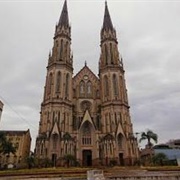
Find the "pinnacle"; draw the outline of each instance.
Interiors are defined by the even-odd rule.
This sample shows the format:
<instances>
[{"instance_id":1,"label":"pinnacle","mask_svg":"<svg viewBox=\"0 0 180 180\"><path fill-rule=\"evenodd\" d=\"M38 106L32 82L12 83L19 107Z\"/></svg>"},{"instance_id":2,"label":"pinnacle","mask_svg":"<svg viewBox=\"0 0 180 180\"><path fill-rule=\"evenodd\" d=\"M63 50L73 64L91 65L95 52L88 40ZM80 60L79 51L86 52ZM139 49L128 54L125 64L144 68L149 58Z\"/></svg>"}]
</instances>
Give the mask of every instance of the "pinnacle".
<instances>
[{"instance_id":1,"label":"pinnacle","mask_svg":"<svg viewBox=\"0 0 180 180\"><path fill-rule=\"evenodd\" d=\"M113 30L113 26L109 12L108 8L107 1L105 1L105 11L104 16L103 29L108 30L108 29Z\"/></svg>"},{"instance_id":2,"label":"pinnacle","mask_svg":"<svg viewBox=\"0 0 180 180\"><path fill-rule=\"evenodd\" d=\"M68 8L67 10L67 1L65 0L64 3L63 7L59 21L58 26L63 26L68 27L69 25Z\"/></svg>"}]
</instances>

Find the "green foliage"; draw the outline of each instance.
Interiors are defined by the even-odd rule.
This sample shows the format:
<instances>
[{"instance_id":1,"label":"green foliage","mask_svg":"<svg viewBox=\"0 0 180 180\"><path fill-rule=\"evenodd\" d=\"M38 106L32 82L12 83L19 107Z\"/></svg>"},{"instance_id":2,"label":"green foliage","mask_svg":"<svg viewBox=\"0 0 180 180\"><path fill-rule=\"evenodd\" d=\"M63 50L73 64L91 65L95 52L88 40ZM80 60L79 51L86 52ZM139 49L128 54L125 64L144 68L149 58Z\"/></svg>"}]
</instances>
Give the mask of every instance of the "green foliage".
<instances>
[{"instance_id":1,"label":"green foliage","mask_svg":"<svg viewBox=\"0 0 180 180\"><path fill-rule=\"evenodd\" d=\"M142 140L147 140L147 142L148 140L147 145L149 148L152 147L153 144L151 142L151 138L156 144L158 141L158 135L152 131L151 130L147 130L147 132L143 132L141 133L141 137L139 141L140 142L144 141Z\"/></svg>"},{"instance_id":2,"label":"green foliage","mask_svg":"<svg viewBox=\"0 0 180 180\"><path fill-rule=\"evenodd\" d=\"M166 164L164 163L168 161L168 160L167 156L163 153L157 153L159 154L155 154L152 158L152 162L154 165L158 165L162 166Z\"/></svg>"},{"instance_id":3,"label":"green foliage","mask_svg":"<svg viewBox=\"0 0 180 180\"><path fill-rule=\"evenodd\" d=\"M5 156L5 154L9 155L11 153L15 154L16 152L16 147L14 147L12 143L10 142L12 141L7 140L7 139L4 133L2 132L0 132L0 153L4 154Z\"/></svg>"},{"instance_id":4,"label":"green foliage","mask_svg":"<svg viewBox=\"0 0 180 180\"><path fill-rule=\"evenodd\" d=\"M29 170L30 169L35 166L35 157L31 155L26 158L26 162L28 166Z\"/></svg>"},{"instance_id":5,"label":"green foliage","mask_svg":"<svg viewBox=\"0 0 180 180\"><path fill-rule=\"evenodd\" d=\"M117 164L117 160L113 159L111 161L110 159L109 165L112 166L116 166Z\"/></svg>"},{"instance_id":6,"label":"green foliage","mask_svg":"<svg viewBox=\"0 0 180 180\"><path fill-rule=\"evenodd\" d=\"M76 162L76 157L75 156L70 154L66 154L65 156L64 154L63 160L64 160L67 167L74 166L75 166L77 161Z\"/></svg>"},{"instance_id":7,"label":"green foliage","mask_svg":"<svg viewBox=\"0 0 180 180\"><path fill-rule=\"evenodd\" d=\"M7 140L5 134L2 132L0 132L0 153L4 152L3 151L3 146L4 144Z\"/></svg>"},{"instance_id":8,"label":"green foliage","mask_svg":"<svg viewBox=\"0 0 180 180\"><path fill-rule=\"evenodd\" d=\"M6 141L3 145L3 152L1 153L6 154L10 155L8 154L12 153L15 154L16 153L16 149L10 141Z\"/></svg>"}]
</instances>

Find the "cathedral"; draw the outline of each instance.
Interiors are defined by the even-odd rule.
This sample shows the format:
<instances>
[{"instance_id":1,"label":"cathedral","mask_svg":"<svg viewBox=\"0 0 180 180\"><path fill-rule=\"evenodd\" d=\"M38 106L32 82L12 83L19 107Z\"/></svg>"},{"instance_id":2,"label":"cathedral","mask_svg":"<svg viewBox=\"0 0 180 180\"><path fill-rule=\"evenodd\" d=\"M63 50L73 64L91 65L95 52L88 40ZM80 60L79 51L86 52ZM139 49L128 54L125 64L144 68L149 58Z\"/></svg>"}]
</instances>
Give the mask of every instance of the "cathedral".
<instances>
[{"instance_id":1,"label":"cathedral","mask_svg":"<svg viewBox=\"0 0 180 180\"><path fill-rule=\"evenodd\" d=\"M44 95L40 115L39 130L36 142L35 154L37 158L48 158L57 166L64 166L64 156L69 156L74 157L80 166L104 166L114 164L121 165L132 165L138 160L138 150L137 139L134 137L132 124L129 110L129 106L126 86L124 74L124 70L122 58L118 50L118 41L116 36L116 32L111 19L107 3L105 1L105 8L103 24L100 34L101 39L100 44L101 51L99 59L99 72L96 76L87 65L86 63L78 73L73 76L73 57L71 51L71 30L68 13L67 1L65 0L58 24L56 26L52 51L49 55L47 69L47 73L44 91Z\"/></svg>"}]
</instances>

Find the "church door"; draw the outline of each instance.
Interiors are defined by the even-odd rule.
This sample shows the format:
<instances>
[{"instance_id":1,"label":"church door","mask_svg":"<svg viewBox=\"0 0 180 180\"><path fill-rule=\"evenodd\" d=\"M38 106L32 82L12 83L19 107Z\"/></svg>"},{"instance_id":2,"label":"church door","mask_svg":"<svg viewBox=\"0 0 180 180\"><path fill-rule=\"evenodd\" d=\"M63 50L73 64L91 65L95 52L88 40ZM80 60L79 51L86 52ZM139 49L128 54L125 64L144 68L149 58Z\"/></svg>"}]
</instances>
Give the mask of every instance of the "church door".
<instances>
[{"instance_id":1,"label":"church door","mask_svg":"<svg viewBox=\"0 0 180 180\"><path fill-rule=\"evenodd\" d=\"M57 159L57 154L52 154L52 159L53 165L55 168Z\"/></svg>"},{"instance_id":2,"label":"church door","mask_svg":"<svg viewBox=\"0 0 180 180\"><path fill-rule=\"evenodd\" d=\"M123 153L119 153L119 161L121 166L125 165L124 164Z\"/></svg>"},{"instance_id":3,"label":"church door","mask_svg":"<svg viewBox=\"0 0 180 180\"><path fill-rule=\"evenodd\" d=\"M92 151L90 150L83 150L82 157L83 155L83 166L92 166Z\"/></svg>"}]
</instances>

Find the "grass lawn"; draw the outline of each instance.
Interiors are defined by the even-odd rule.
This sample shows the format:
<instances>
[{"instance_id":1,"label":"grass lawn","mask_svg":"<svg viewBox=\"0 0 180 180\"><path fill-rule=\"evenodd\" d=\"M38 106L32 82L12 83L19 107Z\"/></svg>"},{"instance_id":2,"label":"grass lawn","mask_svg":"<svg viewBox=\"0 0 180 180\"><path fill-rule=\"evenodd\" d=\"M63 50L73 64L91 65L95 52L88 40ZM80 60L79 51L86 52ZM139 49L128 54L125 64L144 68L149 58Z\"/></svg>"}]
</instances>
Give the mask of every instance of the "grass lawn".
<instances>
[{"instance_id":1,"label":"grass lawn","mask_svg":"<svg viewBox=\"0 0 180 180\"><path fill-rule=\"evenodd\" d=\"M65 168L61 167L55 168L40 168L26 169L22 169L16 170L18 169L6 170L0 171L0 177L11 176L18 176L29 175L29 176L33 175L45 177L62 177L60 176L65 177L86 177L87 171L90 170L95 169L99 169L103 170L106 175L111 175L115 174L119 172L125 172L131 170L138 170L157 171L180 171L180 167L175 166L171 166L153 167L121 167L115 166L117 167L109 167L93 168L89 168L73 167Z\"/></svg>"}]
</instances>

